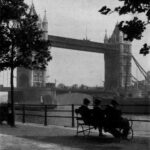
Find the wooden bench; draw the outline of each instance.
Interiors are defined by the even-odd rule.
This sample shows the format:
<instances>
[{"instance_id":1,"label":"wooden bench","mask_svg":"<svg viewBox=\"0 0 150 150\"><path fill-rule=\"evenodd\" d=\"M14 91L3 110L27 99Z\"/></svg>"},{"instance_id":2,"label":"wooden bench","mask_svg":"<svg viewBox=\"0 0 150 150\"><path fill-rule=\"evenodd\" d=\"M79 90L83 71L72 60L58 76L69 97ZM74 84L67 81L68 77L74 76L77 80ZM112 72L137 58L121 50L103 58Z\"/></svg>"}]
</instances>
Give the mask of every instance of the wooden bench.
<instances>
[{"instance_id":1,"label":"wooden bench","mask_svg":"<svg viewBox=\"0 0 150 150\"><path fill-rule=\"evenodd\" d=\"M77 123L76 128L77 128L76 133L77 137L79 134L79 133L83 134L85 136L89 136L91 132L92 129L94 129L94 126L90 125L85 123L81 115L78 110L77 108L76 111L75 109Z\"/></svg>"},{"instance_id":2,"label":"wooden bench","mask_svg":"<svg viewBox=\"0 0 150 150\"><path fill-rule=\"evenodd\" d=\"M126 140L132 140L134 136L133 125L133 120L129 119L128 122L129 120L129 132L127 137ZM117 128L116 129L121 133L123 133L123 129ZM108 132L112 134L110 130L109 132L109 128L107 131L104 132Z\"/></svg>"},{"instance_id":3,"label":"wooden bench","mask_svg":"<svg viewBox=\"0 0 150 150\"><path fill-rule=\"evenodd\" d=\"M76 127L76 129L77 127L76 132L77 137L80 133L84 135L85 136L89 136L91 132L92 129L95 129L94 126L87 124L86 125L81 115L78 110L77 108L76 111L75 109L77 123ZM129 133L127 138L128 140L132 140L134 135L133 128L132 129L133 122L134 121L130 119L129 122L130 126L129 127ZM122 132L122 129L117 129L121 132Z\"/></svg>"}]
</instances>

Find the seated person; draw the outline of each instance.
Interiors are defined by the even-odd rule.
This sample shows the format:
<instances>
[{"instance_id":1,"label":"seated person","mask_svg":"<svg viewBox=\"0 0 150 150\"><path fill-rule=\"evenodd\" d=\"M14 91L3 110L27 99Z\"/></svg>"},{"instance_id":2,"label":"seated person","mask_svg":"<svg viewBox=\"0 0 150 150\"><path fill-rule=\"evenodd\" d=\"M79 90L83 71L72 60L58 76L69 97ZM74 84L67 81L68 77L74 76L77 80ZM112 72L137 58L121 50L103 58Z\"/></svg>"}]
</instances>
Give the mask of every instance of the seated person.
<instances>
[{"instance_id":1,"label":"seated person","mask_svg":"<svg viewBox=\"0 0 150 150\"><path fill-rule=\"evenodd\" d=\"M80 107L79 106L78 112L82 117L83 120L85 124L89 125L93 124L92 123L91 111L88 107L90 103L90 100L86 98L84 98L83 103Z\"/></svg>"},{"instance_id":2,"label":"seated person","mask_svg":"<svg viewBox=\"0 0 150 150\"><path fill-rule=\"evenodd\" d=\"M94 99L94 106L92 112L93 123L94 127L99 129L99 136L103 135L102 132L103 123L104 119L104 111L101 107L101 101L98 99Z\"/></svg>"},{"instance_id":3,"label":"seated person","mask_svg":"<svg viewBox=\"0 0 150 150\"><path fill-rule=\"evenodd\" d=\"M129 130L129 121L125 118L122 117L122 113L121 110L118 109L119 104L114 100L112 100L110 105L107 105L106 109L105 110L105 129L109 131L116 137L120 137L127 138L127 137ZM123 130L123 132L121 133L116 129L118 128Z\"/></svg>"}]
</instances>

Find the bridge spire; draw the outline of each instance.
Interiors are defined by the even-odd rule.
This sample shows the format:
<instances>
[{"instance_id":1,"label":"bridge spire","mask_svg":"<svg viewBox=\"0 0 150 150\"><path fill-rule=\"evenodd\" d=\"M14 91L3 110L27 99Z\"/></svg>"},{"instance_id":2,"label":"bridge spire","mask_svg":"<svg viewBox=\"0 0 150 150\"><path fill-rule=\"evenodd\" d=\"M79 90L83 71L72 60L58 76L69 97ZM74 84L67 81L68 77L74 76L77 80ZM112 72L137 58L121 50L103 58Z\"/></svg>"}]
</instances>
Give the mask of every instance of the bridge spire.
<instances>
[{"instance_id":1,"label":"bridge spire","mask_svg":"<svg viewBox=\"0 0 150 150\"><path fill-rule=\"evenodd\" d=\"M87 24L86 26L85 34L85 38L82 39L84 40L86 40L91 41L88 39L87 28Z\"/></svg>"},{"instance_id":2,"label":"bridge spire","mask_svg":"<svg viewBox=\"0 0 150 150\"><path fill-rule=\"evenodd\" d=\"M87 24L86 27L86 41L88 39L87 36Z\"/></svg>"},{"instance_id":3,"label":"bridge spire","mask_svg":"<svg viewBox=\"0 0 150 150\"><path fill-rule=\"evenodd\" d=\"M29 13L29 14L33 16L33 15L37 15L34 5L33 0L32 1L31 7Z\"/></svg>"},{"instance_id":4,"label":"bridge spire","mask_svg":"<svg viewBox=\"0 0 150 150\"><path fill-rule=\"evenodd\" d=\"M105 29L105 32L104 43L108 43L108 42L107 29L106 31Z\"/></svg>"},{"instance_id":5,"label":"bridge spire","mask_svg":"<svg viewBox=\"0 0 150 150\"><path fill-rule=\"evenodd\" d=\"M43 22L44 22L48 23L47 16L47 12L45 8L44 15Z\"/></svg>"},{"instance_id":6,"label":"bridge spire","mask_svg":"<svg viewBox=\"0 0 150 150\"><path fill-rule=\"evenodd\" d=\"M43 30L43 35L45 40L49 39L48 38L48 22L46 13L46 9L44 12L44 16L42 24Z\"/></svg>"}]
</instances>

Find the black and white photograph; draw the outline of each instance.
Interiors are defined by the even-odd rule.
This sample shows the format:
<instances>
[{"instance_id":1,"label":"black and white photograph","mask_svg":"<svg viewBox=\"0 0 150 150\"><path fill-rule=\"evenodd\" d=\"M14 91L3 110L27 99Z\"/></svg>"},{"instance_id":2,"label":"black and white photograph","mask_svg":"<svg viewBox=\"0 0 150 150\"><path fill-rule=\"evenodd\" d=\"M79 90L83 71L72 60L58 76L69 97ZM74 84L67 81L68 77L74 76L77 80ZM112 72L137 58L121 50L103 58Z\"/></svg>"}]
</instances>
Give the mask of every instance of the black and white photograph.
<instances>
[{"instance_id":1,"label":"black and white photograph","mask_svg":"<svg viewBox=\"0 0 150 150\"><path fill-rule=\"evenodd\" d=\"M0 150L106 150L150 150L150 0L56 0L0 0Z\"/></svg>"}]
</instances>

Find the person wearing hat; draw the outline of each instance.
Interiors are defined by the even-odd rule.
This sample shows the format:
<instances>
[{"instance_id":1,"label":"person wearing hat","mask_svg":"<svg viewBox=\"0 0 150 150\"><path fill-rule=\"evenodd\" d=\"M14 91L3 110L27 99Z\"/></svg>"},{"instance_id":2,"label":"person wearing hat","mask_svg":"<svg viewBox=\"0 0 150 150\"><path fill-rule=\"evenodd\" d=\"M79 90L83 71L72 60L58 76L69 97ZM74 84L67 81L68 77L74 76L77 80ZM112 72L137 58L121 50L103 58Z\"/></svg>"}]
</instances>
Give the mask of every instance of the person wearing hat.
<instances>
[{"instance_id":1,"label":"person wearing hat","mask_svg":"<svg viewBox=\"0 0 150 150\"><path fill-rule=\"evenodd\" d=\"M93 124L95 128L98 128L99 132L99 136L102 136L103 135L102 131L104 118L104 111L101 106L101 100L100 100L96 98L95 98L93 102L94 102L92 113L93 120Z\"/></svg>"},{"instance_id":2,"label":"person wearing hat","mask_svg":"<svg viewBox=\"0 0 150 150\"><path fill-rule=\"evenodd\" d=\"M118 110L119 103L115 100L113 99L110 104L109 106L108 104L105 110L105 122L106 128L108 128L115 137L121 137L126 138L128 134L129 128L129 121L125 118L122 117L122 112L119 108ZM121 132L116 129L118 128L123 130L123 132L121 133L119 133Z\"/></svg>"},{"instance_id":3,"label":"person wearing hat","mask_svg":"<svg viewBox=\"0 0 150 150\"><path fill-rule=\"evenodd\" d=\"M79 107L78 111L81 115L85 124L90 125L92 124L92 118L91 111L88 106L89 106L90 102L90 100L86 98L83 99L83 104Z\"/></svg>"}]
</instances>

